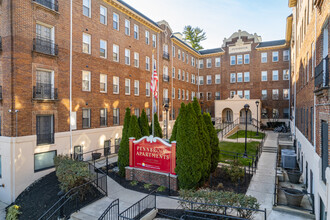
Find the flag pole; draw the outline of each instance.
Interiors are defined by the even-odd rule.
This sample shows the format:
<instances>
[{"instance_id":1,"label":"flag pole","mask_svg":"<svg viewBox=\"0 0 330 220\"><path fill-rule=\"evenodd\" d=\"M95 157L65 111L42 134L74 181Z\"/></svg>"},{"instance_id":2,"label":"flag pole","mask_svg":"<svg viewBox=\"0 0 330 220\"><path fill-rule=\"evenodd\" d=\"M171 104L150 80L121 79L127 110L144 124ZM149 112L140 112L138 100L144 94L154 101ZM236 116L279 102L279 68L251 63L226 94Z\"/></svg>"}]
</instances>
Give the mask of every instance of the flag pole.
<instances>
[{"instance_id":1,"label":"flag pole","mask_svg":"<svg viewBox=\"0 0 330 220\"><path fill-rule=\"evenodd\" d=\"M153 78L154 70L154 49L152 52L151 70L151 78L153 82L152 85L153 89L152 87L152 136L154 136L154 113L155 115L154 108L154 98L155 100L154 94L154 90L155 88L154 83L155 83Z\"/></svg>"}]
</instances>

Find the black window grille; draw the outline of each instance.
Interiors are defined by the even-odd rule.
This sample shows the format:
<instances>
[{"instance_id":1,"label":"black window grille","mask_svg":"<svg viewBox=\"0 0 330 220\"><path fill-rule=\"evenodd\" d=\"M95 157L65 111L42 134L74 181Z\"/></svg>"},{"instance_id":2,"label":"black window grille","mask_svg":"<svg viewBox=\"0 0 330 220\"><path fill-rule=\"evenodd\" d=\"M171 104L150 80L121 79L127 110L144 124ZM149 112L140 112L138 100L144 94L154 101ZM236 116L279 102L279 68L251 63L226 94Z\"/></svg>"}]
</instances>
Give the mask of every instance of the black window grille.
<instances>
[{"instance_id":1,"label":"black window grille","mask_svg":"<svg viewBox=\"0 0 330 220\"><path fill-rule=\"evenodd\" d=\"M37 117L37 124L36 128L37 138L37 145L48 144L53 144L54 142L53 122L53 115L40 115L38 116Z\"/></svg>"}]
</instances>

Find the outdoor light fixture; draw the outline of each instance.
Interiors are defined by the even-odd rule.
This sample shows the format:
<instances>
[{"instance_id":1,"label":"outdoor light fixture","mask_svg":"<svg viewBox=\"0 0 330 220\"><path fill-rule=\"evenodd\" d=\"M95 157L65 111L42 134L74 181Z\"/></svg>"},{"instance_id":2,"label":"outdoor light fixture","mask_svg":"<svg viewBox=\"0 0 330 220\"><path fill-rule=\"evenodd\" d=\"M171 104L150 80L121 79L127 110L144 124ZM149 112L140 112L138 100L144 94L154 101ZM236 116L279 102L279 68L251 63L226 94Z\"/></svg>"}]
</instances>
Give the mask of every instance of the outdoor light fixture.
<instances>
[{"instance_id":1,"label":"outdoor light fixture","mask_svg":"<svg viewBox=\"0 0 330 220\"><path fill-rule=\"evenodd\" d=\"M166 112L166 139L168 139L168 114L169 106L170 105L166 104L165 103L164 108Z\"/></svg>"},{"instance_id":2,"label":"outdoor light fixture","mask_svg":"<svg viewBox=\"0 0 330 220\"><path fill-rule=\"evenodd\" d=\"M259 136L258 129L259 125L258 118L258 111L259 101L254 102L256 103L257 109L257 129L256 136Z\"/></svg>"},{"instance_id":3,"label":"outdoor light fixture","mask_svg":"<svg viewBox=\"0 0 330 220\"><path fill-rule=\"evenodd\" d=\"M247 151L247 117L250 106L247 104L245 104L244 107L246 113L246 117L245 124L246 125L245 128L245 151L243 155L243 158L248 158Z\"/></svg>"}]
</instances>

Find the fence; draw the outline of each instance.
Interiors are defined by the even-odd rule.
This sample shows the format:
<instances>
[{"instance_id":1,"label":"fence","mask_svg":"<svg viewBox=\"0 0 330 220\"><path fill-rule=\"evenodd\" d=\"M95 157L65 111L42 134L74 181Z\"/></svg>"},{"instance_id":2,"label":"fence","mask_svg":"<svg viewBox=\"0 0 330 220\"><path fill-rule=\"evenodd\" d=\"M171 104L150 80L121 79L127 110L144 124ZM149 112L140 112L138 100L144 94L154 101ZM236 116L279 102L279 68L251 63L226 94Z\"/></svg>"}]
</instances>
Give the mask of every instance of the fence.
<instances>
[{"instance_id":1,"label":"fence","mask_svg":"<svg viewBox=\"0 0 330 220\"><path fill-rule=\"evenodd\" d=\"M81 152L74 152L74 159L83 161L87 161L99 159L103 156L104 157L106 157L114 154L118 154L119 148L120 147L119 143L116 144L111 146L111 142L110 141L110 146L108 147L101 148L85 152L79 151Z\"/></svg>"},{"instance_id":2,"label":"fence","mask_svg":"<svg viewBox=\"0 0 330 220\"><path fill-rule=\"evenodd\" d=\"M117 199L113 201L107 208L104 212L99 218L98 220L113 220L118 219L119 213L119 199Z\"/></svg>"},{"instance_id":3,"label":"fence","mask_svg":"<svg viewBox=\"0 0 330 220\"><path fill-rule=\"evenodd\" d=\"M239 119L236 119L234 122L230 123L229 122L227 126L226 126L219 132L218 137L219 138L222 140L223 138L224 137L237 126L239 125Z\"/></svg>"}]
</instances>

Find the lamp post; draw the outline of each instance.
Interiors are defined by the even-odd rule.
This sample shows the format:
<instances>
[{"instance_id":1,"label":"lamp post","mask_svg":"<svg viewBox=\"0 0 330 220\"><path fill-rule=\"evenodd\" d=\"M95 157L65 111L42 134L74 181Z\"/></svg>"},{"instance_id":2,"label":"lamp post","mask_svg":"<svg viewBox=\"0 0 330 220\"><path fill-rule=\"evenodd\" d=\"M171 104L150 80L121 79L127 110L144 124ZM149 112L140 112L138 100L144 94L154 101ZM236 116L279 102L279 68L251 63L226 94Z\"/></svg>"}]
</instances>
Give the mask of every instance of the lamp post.
<instances>
[{"instance_id":1,"label":"lamp post","mask_svg":"<svg viewBox=\"0 0 330 220\"><path fill-rule=\"evenodd\" d=\"M168 139L168 115L169 105L166 103L164 106L164 108L166 112L166 139Z\"/></svg>"},{"instance_id":2,"label":"lamp post","mask_svg":"<svg viewBox=\"0 0 330 220\"><path fill-rule=\"evenodd\" d=\"M243 155L243 158L247 158L248 157L247 152L247 117L248 111L250 106L247 104L245 104L244 107L246 113L246 117L245 124L246 125L245 128L245 151Z\"/></svg>"},{"instance_id":3,"label":"lamp post","mask_svg":"<svg viewBox=\"0 0 330 220\"><path fill-rule=\"evenodd\" d=\"M254 102L256 103L257 109L257 129L256 136L260 135L258 133L259 122L258 121L258 111L259 101Z\"/></svg>"}]
</instances>

